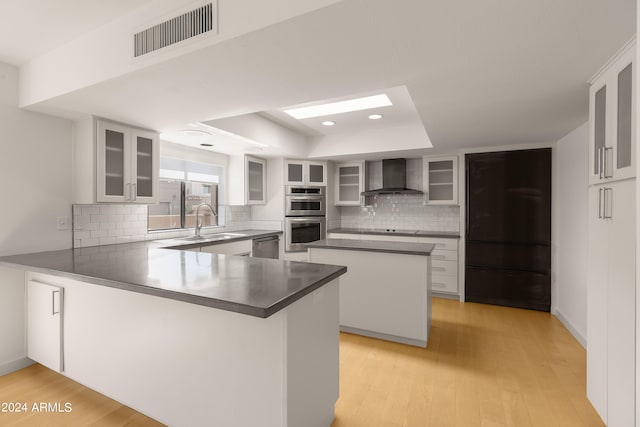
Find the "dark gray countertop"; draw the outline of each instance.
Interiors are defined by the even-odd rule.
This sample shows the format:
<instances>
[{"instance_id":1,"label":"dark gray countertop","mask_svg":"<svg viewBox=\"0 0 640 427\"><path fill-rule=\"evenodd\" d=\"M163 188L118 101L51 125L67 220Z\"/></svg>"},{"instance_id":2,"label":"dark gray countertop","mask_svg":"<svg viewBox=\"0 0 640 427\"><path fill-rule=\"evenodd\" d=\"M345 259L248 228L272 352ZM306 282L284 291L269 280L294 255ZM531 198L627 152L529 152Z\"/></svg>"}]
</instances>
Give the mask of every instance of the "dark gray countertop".
<instances>
[{"instance_id":1,"label":"dark gray countertop","mask_svg":"<svg viewBox=\"0 0 640 427\"><path fill-rule=\"evenodd\" d=\"M173 299L264 318L277 312L346 272L346 267L320 264L211 254L184 250L167 249L163 240L72 249L1 257L0 264L17 268L65 277L94 284ZM249 233L252 237L264 233ZM227 239L219 243L231 241Z\"/></svg>"},{"instance_id":2,"label":"dark gray countertop","mask_svg":"<svg viewBox=\"0 0 640 427\"><path fill-rule=\"evenodd\" d=\"M306 244L307 248L322 249L329 249L348 250L363 251L380 252L402 254L426 256L430 256L435 247L433 244L419 243L391 242L364 240L344 239L326 239Z\"/></svg>"},{"instance_id":3,"label":"dark gray countertop","mask_svg":"<svg viewBox=\"0 0 640 427\"><path fill-rule=\"evenodd\" d=\"M328 230L328 233L360 234L387 235L392 235L414 237L425 237L448 238L460 239L460 232L434 231L422 230L378 229L356 228L336 228L334 229Z\"/></svg>"}]
</instances>

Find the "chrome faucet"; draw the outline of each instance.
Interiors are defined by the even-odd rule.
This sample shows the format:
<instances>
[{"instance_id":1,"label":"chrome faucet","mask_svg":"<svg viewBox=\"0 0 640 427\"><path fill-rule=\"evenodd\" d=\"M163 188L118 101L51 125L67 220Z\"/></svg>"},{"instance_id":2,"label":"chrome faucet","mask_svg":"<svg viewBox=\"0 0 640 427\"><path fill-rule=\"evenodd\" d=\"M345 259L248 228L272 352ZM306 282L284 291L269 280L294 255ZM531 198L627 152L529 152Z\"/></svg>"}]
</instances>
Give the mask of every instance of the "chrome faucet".
<instances>
[{"instance_id":1,"label":"chrome faucet","mask_svg":"<svg viewBox=\"0 0 640 427\"><path fill-rule=\"evenodd\" d=\"M196 206L196 222L195 226L194 235L199 237L202 226L202 224L199 215L199 209L204 206L208 207L216 218L218 216L216 212L212 206L207 203L203 203Z\"/></svg>"}]
</instances>

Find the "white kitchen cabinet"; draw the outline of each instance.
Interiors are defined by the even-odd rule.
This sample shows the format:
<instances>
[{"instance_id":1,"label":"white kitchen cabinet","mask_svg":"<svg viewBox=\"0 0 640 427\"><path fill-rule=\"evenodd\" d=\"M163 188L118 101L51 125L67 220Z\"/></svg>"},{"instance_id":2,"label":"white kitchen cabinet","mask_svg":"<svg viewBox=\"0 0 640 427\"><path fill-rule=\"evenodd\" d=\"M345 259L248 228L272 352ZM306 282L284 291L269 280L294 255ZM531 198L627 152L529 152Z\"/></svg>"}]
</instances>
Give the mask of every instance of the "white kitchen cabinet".
<instances>
[{"instance_id":1,"label":"white kitchen cabinet","mask_svg":"<svg viewBox=\"0 0 640 427\"><path fill-rule=\"evenodd\" d=\"M418 243L425 243L434 244L435 248L431 255L432 263L432 288L434 292L458 295L458 239L426 237L418 237Z\"/></svg>"},{"instance_id":2,"label":"white kitchen cabinet","mask_svg":"<svg viewBox=\"0 0 640 427\"><path fill-rule=\"evenodd\" d=\"M229 172L228 197L228 201L229 205L257 205L266 203L266 160L251 156L245 155L243 156L230 156L228 167Z\"/></svg>"},{"instance_id":3,"label":"white kitchen cabinet","mask_svg":"<svg viewBox=\"0 0 640 427\"><path fill-rule=\"evenodd\" d=\"M328 233L327 239L351 239L414 243L423 243L434 244L435 248L431 256L431 260L432 288L434 292L450 295L458 295L458 239L454 238L418 237L410 236L379 234Z\"/></svg>"},{"instance_id":4,"label":"white kitchen cabinet","mask_svg":"<svg viewBox=\"0 0 640 427\"><path fill-rule=\"evenodd\" d=\"M336 164L335 173L335 206L360 206L362 203L362 197L360 194L364 189L365 178L364 180L365 164L364 160L355 162L342 163Z\"/></svg>"},{"instance_id":5,"label":"white kitchen cabinet","mask_svg":"<svg viewBox=\"0 0 640 427\"><path fill-rule=\"evenodd\" d=\"M425 157L423 159L423 187L425 195L425 204L458 205L458 160L457 156L441 157Z\"/></svg>"},{"instance_id":6,"label":"white kitchen cabinet","mask_svg":"<svg viewBox=\"0 0 640 427\"><path fill-rule=\"evenodd\" d=\"M252 252L252 242L251 238L246 240L243 240L225 243L219 243L200 247L200 252L211 253L216 254L231 255L250 256Z\"/></svg>"},{"instance_id":7,"label":"white kitchen cabinet","mask_svg":"<svg viewBox=\"0 0 640 427\"><path fill-rule=\"evenodd\" d=\"M55 371L60 372L64 371L63 354L63 314L64 288L57 286L51 285L28 279L27 286L27 357Z\"/></svg>"},{"instance_id":8,"label":"white kitchen cabinet","mask_svg":"<svg viewBox=\"0 0 640 427\"><path fill-rule=\"evenodd\" d=\"M133 203L153 204L157 203L158 197L159 147L159 137L157 133L135 128L101 119L96 122L97 136L97 189L96 198L98 202Z\"/></svg>"},{"instance_id":9,"label":"white kitchen cabinet","mask_svg":"<svg viewBox=\"0 0 640 427\"><path fill-rule=\"evenodd\" d=\"M310 161L302 160L284 160L285 185L294 185L327 186L327 162Z\"/></svg>"},{"instance_id":10,"label":"white kitchen cabinet","mask_svg":"<svg viewBox=\"0 0 640 427\"><path fill-rule=\"evenodd\" d=\"M609 426L628 426L635 425L634 405L635 401L635 198L635 179L593 186L589 189L588 256L587 339L587 395L604 422Z\"/></svg>"},{"instance_id":11,"label":"white kitchen cabinet","mask_svg":"<svg viewBox=\"0 0 640 427\"><path fill-rule=\"evenodd\" d=\"M589 178L590 185L613 180L631 178L635 176L635 104L635 74L633 68L635 60L635 40L626 45L615 58L602 69L591 82L590 90L589 157L590 155Z\"/></svg>"}]
</instances>

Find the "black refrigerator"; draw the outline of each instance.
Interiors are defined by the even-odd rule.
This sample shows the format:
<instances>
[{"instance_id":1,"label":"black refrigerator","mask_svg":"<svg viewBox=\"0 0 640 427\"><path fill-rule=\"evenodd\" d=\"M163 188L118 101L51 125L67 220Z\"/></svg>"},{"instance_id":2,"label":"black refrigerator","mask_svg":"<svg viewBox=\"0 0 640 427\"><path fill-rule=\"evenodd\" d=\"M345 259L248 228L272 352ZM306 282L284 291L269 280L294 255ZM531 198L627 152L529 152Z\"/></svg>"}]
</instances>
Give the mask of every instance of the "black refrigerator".
<instances>
[{"instance_id":1,"label":"black refrigerator","mask_svg":"<svg viewBox=\"0 0 640 427\"><path fill-rule=\"evenodd\" d=\"M465 301L477 302L545 311L550 311L551 295L551 149L538 149L470 154L466 154L466 236Z\"/></svg>"}]
</instances>

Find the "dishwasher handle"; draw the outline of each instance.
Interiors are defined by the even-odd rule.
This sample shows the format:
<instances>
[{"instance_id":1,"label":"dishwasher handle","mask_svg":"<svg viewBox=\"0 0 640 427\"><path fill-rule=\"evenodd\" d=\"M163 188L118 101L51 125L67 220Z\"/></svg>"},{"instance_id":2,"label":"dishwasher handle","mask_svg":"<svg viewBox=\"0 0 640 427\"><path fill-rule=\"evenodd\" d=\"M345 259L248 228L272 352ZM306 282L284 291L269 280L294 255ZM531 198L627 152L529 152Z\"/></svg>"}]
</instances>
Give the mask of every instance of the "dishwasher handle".
<instances>
[{"instance_id":1,"label":"dishwasher handle","mask_svg":"<svg viewBox=\"0 0 640 427\"><path fill-rule=\"evenodd\" d=\"M253 238L253 242L256 243L268 242L269 241L278 240L281 238L277 235L274 235L270 236Z\"/></svg>"}]
</instances>

